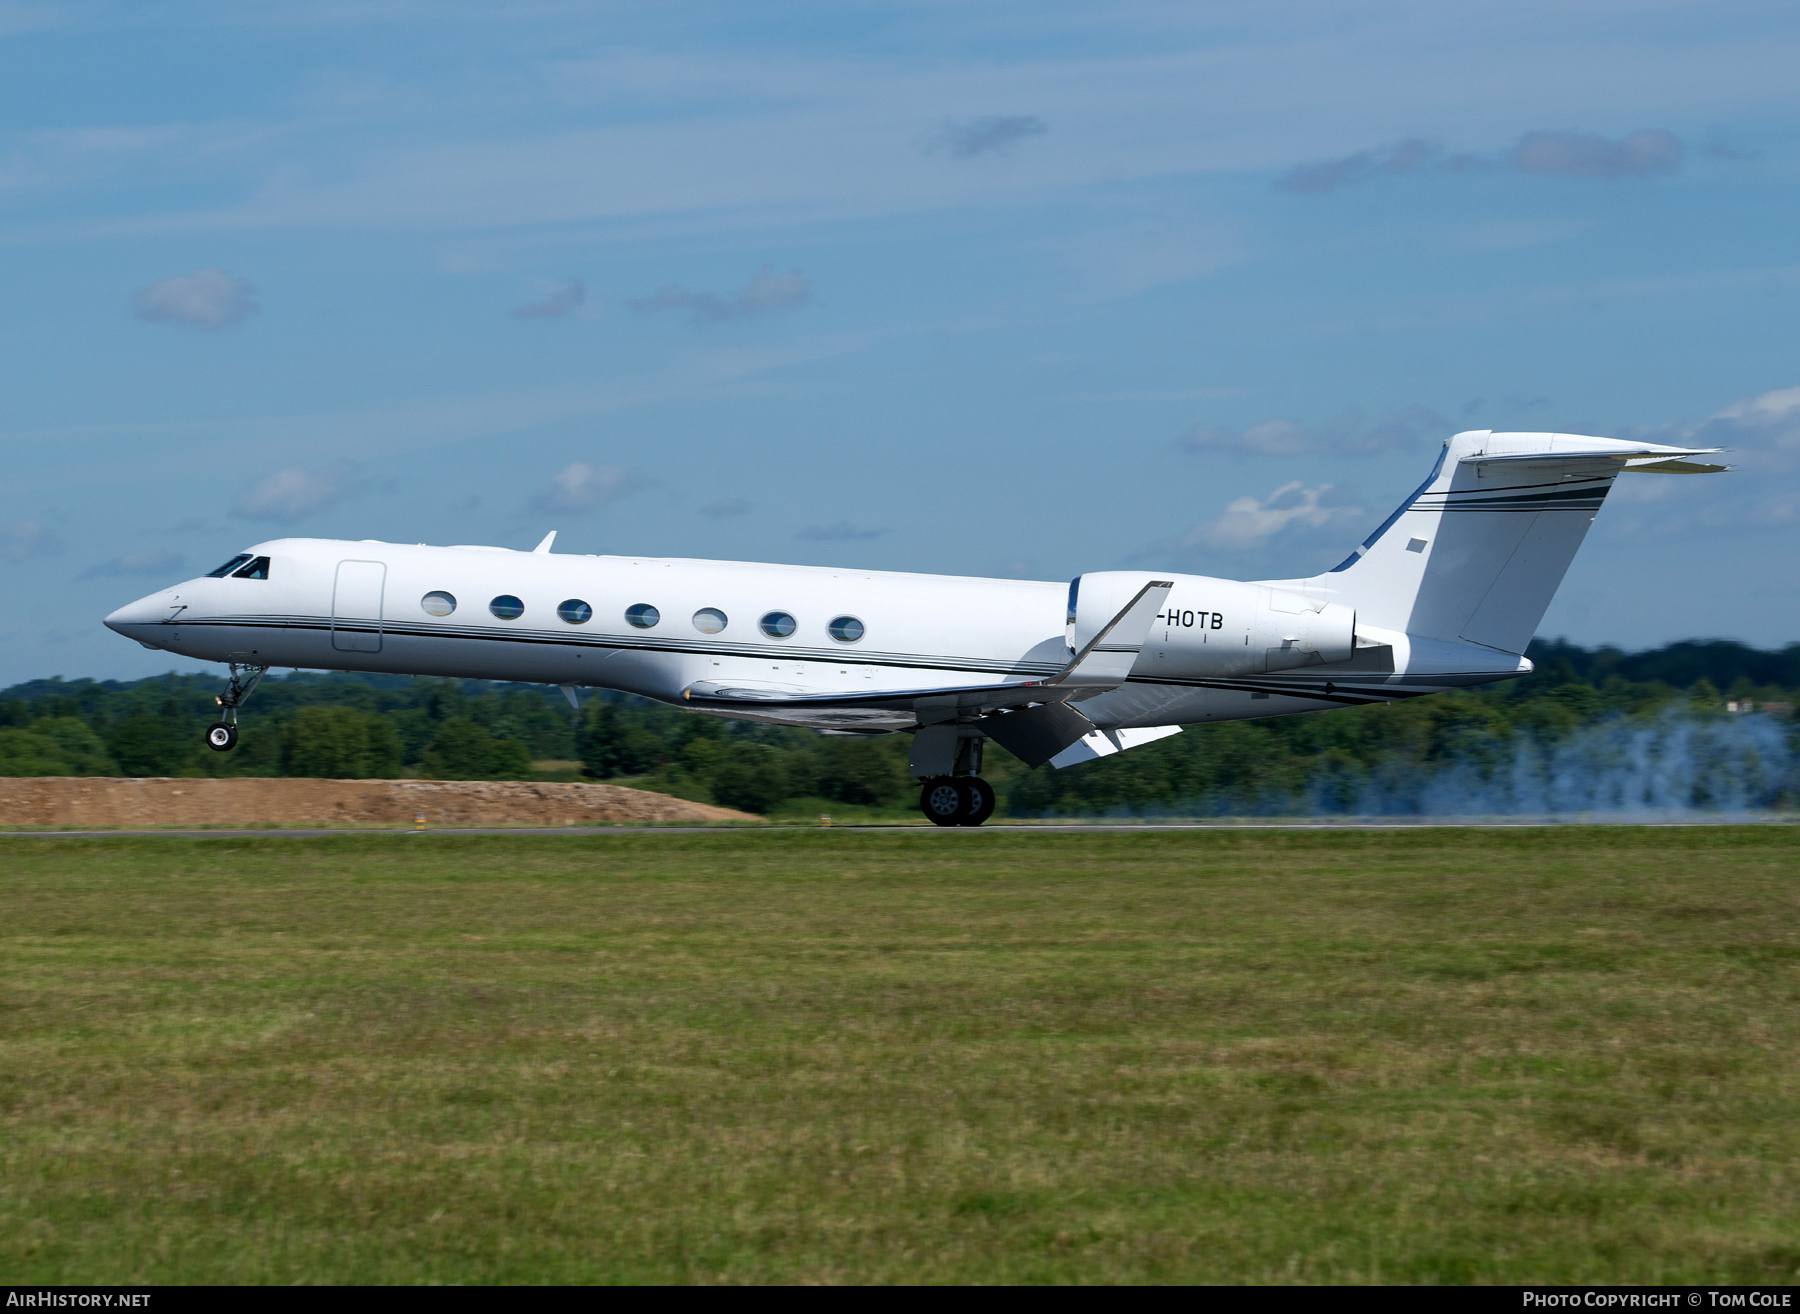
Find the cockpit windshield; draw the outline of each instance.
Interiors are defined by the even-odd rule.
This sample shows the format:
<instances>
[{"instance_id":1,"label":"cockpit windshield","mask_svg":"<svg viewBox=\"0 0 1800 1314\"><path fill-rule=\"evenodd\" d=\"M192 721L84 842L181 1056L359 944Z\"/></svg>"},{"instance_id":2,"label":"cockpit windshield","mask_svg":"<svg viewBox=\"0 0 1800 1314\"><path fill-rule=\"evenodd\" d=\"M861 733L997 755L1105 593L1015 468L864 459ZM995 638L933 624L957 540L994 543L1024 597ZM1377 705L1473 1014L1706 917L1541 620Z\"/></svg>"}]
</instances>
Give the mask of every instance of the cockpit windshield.
<instances>
[{"instance_id":1,"label":"cockpit windshield","mask_svg":"<svg viewBox=\"0 0 1800 1314\"><path fill-rule=\"evenodd\" d=\"M243 553L237 555L219 567L207 574L207 578L221 578L230 574L239 567L252 560L252 554Z\"/></svg>"},{"instance_id":2,"label":"cockpit windshield","mask_svg":"<svg viewBox=\"0 0 1800 1314\"><path fill-rule=\"evenodd\" d=\"M233 574L232 578L246 579L265 580L269 578L270 558L262 556L258 556Z\"/></svg>"}]
</instances>

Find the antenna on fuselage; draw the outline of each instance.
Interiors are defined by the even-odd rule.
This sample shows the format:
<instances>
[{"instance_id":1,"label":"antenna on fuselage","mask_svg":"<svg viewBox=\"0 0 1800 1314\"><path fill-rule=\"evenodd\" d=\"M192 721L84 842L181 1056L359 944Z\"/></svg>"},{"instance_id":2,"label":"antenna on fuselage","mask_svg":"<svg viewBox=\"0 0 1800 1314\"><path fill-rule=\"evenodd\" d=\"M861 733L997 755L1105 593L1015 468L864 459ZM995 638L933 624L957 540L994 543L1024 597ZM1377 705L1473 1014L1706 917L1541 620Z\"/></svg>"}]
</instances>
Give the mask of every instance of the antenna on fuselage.
<instances>
[{"instance_id":1,"label":"antenna on fuselage","mask_svg":"<svg viewBox=\"0 0 1800 1314\"><path fill-rule=\"evenodd\" d=\"M532 552L535 554L549 554L553 543L557 535L557 531L551 530Z\"/></svg>"}]
</instances>

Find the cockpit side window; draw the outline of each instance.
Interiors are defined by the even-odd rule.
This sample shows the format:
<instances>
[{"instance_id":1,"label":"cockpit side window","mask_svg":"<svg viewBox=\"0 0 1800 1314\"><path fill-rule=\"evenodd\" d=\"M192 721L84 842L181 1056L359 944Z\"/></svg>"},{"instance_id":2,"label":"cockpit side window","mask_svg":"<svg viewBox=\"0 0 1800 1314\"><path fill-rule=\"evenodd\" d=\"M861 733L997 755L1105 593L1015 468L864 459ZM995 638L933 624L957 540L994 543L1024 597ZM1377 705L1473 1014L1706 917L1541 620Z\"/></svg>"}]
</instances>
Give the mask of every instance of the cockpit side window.
<instances>
[{"instance_id":1,"label":"cockpit side window","mask_svg":"<svg viewBox=\"0 0 1800 1314\"><path fill-rule=\"evenodd\" d=\"M269 579L270 558L263 556L258 556L233 574L232 578L262 580Z\"/></svg>"},{"instance_id":2,"label":"cockpit side window","mask_svg":"<svg viewBox=\"0 0 1800 1314\"><path fill-rule=\"evenodd\" d=\"M252 554L243 553L237 555L219 567L207 574L207 578L221 578L230 574L239 567L253 560Z\"/></svg>"}]
</instances>

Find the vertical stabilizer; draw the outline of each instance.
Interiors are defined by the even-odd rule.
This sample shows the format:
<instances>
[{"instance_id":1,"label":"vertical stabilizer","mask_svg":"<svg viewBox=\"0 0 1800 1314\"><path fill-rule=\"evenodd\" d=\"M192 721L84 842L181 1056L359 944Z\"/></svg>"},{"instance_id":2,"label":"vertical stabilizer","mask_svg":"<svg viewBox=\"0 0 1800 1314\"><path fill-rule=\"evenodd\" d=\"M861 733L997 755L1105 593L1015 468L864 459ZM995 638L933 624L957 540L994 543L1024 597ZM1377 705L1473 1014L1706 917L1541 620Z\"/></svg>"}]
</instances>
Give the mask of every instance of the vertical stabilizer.
<instances>
[{"instance_id":1,"label":"vertical stabilizer","mask_svg":"<svg viewBox=\"0 0 1800 1314\"><path fill-rule=\"evenodd\" d=\"M1440 640L1472 642L1513 654L1523 654L1615 478L1623 472L1711 473L1725 467L1686 461L1701 451L1568 434L1471 431L1448 439L1430 476L1344 563L1307 584L1327 588L1356 610L1359 624Z\"/></svg>"}]
</instances>

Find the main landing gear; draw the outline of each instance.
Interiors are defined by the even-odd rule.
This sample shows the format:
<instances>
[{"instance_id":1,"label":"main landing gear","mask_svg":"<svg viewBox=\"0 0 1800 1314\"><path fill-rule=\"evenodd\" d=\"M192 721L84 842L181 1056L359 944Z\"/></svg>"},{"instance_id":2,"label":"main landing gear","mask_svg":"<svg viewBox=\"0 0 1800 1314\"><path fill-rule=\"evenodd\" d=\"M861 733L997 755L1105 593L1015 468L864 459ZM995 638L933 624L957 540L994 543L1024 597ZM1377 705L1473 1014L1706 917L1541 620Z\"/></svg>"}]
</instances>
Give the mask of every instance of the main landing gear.
<instances>
[{"instance_id":1,"label":"main landing gear","mask_svg":"<svg viewBox=\"0 0 1800 1314\"><path fill-rule=\"evenodd\" d=\"M214 751L231 751L239 741L238 710L270 668L265 666L242 665L232 661L227 689L215 699L221 710L221 720L208 728L206 735L207 746Z\"/></svg>"},{"instance_id":2,"label":"main landing gear","mask_svg":"<svg viewBox=\"0 0 1800 1314\"><path fill-rule=\"evenodd\" d=\"M920 807L928 819L938 826L979 826L992 816L996 802L992 788L984 780L972 777L935 777L924 781L920 798Z\"/></svg>"}]
</instances>

